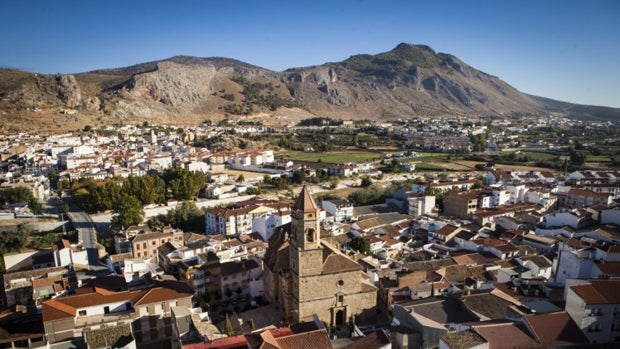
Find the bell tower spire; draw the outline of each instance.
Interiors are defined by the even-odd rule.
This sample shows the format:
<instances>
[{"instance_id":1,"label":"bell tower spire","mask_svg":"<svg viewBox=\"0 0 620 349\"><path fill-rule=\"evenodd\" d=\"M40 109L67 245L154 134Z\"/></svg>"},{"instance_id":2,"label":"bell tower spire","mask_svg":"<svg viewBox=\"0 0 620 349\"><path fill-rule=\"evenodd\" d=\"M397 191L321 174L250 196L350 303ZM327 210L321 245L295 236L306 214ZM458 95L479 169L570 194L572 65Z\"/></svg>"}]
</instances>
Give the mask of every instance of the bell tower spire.
<instances>
[{"instance_id":1,"label":"bell tower spire","mask_svg":"<svg viewBox=\"0 0 620 349\"><path fill-rule=\"evenodd\" d=\"M292 233L291 240L293 241L294 247L301 251L316 249L320 247L320 225L319 218L320 210L314 201L307 187L304 185L291 210L292 226Z\"/></svg>"}]
</instances>

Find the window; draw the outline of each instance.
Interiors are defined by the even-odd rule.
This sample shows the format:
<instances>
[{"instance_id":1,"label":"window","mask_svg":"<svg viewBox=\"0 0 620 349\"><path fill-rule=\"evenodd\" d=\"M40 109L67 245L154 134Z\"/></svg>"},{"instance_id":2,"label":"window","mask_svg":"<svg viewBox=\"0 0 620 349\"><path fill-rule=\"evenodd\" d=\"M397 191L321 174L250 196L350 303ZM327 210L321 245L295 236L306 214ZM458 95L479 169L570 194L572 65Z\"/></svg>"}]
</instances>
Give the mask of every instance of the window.
<instances>
[{"instance_id":1,"label":"window","mask_svg":"<svg viewBox=\"0 0 620 349\"><path fill-rule=\"evenodd\" d=\"M306 238L308 242L313 242L314 240L314 229L310 228L307 231L307 238Z\"/></svg>"},{"instance_id":2,"label":"window","mask_svg":"<svg viewBox=\"0 0 620 349\"><path fill-rule=\"evenodd\" d=\"M86 316L87 313L86 310L79 310L78 314L80 315L78 316Z\"/></svg>"},{"instance_id":3,"label":"window","mask_svg":"<svg viewBox=\"0 0 620 349\"><path fill-rule=\"evenodd\" d=\"M338 295L338 302L342 303L343 302L344 296L342 295Z\"/></svg>"},{"instance_id":4,"label":"window","mask_svg":"<svg viewBox=\"0 0 620 349\"><path fill-rule=\"evenodd\" d=\"M337 281L337 285L340 287L342 287L344 284L344 280L341 279Z\"/></svg>"}]
</instances>

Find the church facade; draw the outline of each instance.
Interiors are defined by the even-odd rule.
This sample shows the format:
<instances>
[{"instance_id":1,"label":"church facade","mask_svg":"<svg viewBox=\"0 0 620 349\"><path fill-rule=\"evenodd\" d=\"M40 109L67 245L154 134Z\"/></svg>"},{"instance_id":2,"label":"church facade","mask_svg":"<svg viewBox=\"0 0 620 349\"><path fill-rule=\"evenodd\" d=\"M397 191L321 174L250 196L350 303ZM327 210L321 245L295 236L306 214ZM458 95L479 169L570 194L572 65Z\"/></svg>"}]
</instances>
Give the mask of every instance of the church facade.
<instances>
[{"instance_id":1,"label":"church facade","mask_svg":"<svg viewBox=\"0 0 620 349\"><path fill-rule=\"evenodd\" d=\"M335 247L321 240L321 228L319 218L320 211L305 185L292 208L291 223L280 227L269 242L269 247L265 255L265 297L270 301L281 306L286 321L293 322L312 321L315 315L328 326L338 327L347 323L352 318L363 319L374 314L376 308L377 290L363 273L360 265L346 256Z\"/></svg>"}]
</instances>

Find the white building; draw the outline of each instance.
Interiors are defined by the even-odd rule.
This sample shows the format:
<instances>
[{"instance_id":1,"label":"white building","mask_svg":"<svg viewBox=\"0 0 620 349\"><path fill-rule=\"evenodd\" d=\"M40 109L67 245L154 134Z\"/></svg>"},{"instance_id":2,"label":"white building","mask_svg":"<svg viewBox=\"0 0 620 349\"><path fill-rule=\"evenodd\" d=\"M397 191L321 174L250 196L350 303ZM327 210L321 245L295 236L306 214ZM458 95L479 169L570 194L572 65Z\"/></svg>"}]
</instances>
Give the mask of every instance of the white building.
<instances>
[{"instance_id":1,"label":"white building","mask_svg":"<svg viewBox=\"0 0 620 349\"><path fill-rule=\"evenodd\" d=\"M436 197L431 195L432 196L427 196L419 194L413 194L408 196L408 214L417 217L431 213L435 207L436 203Z\"/></svg>"},{"instance_id":2,"label":"white building","mask_svg":"<svg viewBox=\"0 0 620 349\"><path fill-rule=\"evenodd\" d=\"M353 217L353 204L346 200L322 200L322 208L329 213L334 217L334 221L339 222L350 221Z\"/></svg>"},{"instance_id":3,"label":"white building","mask_svg":"<svg viewBox=\"0 0 620 349\"><path fill-rule=\"evenodd\" d=\"M253 219L252 222L252 231L259 234L264 241L269 241L275 230L278 227L291 222L290 210L285 211L279 210L279 211L262 215Z\"/></svg>"}]
</instances>

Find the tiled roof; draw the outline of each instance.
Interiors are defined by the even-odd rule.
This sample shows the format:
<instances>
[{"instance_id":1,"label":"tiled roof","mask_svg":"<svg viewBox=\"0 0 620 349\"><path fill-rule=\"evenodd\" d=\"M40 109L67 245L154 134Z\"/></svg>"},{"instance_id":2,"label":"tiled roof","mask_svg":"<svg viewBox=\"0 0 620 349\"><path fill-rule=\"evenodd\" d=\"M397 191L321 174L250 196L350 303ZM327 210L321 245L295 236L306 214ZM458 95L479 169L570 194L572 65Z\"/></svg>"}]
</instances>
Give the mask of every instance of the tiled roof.
<instances>
[{"instance_id":1,"label":"tiled roof","mask_svg":"<svg viewBox=\"0 0 620 349\"><path fill-rule=\"evenodd\" d=\"M553 313L536 315L525 315L524 320L527 325L532 331L539 342L554 346L570 344L585 344L589 342L587 338L583 333L579 327L570 317L566 312Z\"/></svg>"},{"instance_id":2,"label":"tiled roof","mask_svg":"<svg viewBox=\"0 0 620 349\"><path fill-rule=\"evenodd\" d=\"M308 190L308 188L304 185L292 208L293 211L311 212L315 212L319 211L319 210L312 197Z\"/></svg>"},{"instance_id":3,"label":"tiled roof","mask_svg":"<svg viewBox=\"0 0 620 349\"><path fill-rule=\"evenodd\" d=\"M349 271L362 270L362 267L357 263L347 257L343 255L330 250L323 244L324 251L329 250L329 252L324 260L323 267L323 273L333 273L344 272Z\"/></svg>"},{"instance_id":4,"label":"tiled roof","mask_svg":"<svg viewBox=\"0 0 620 349\"><path fill-rule=\"evenodd\" d=\"M601 273L606 274L614 278L620 276L620 262L595 262L595 266L598 268Z\"/></svg>"},{"instance_id":5,"label":"tiled roof","mask_svg":"<svg viewBox=\"0 0 620 349\"><path fill-rule=\"evenodd\" d=\"M145 305L175 299L190 297L195 293L192 287L183 282L168 280L162 282L161 286L152 288L146 292L147 293L134 303L134 305Z\"/></svg>"},{"instance_id":6,"label":"tiled roof","mask_svg":"<svg viewBox=\"0 0 620 349\"><path fill-rule=\"evenodd\" d=\"M447 344L450 349L467 349L488 343L483 337L476 333L471 331L459 331L457 332L452 332L445 334L441 336L441 340Z\"/></svg>"},{"instance_id":7,"label":"tiled roof","mask_svg":"<svg viewBox=\"0 0 620 349\"><path fill-rule=\"evenodd\" d=\"M102 288L96 287L89 292L53 299L43 302L42 306L43 312L43 321L45 322L57 320L70 317L75 317L77 309L113 303L130 302L134 305L143 305L186 297L190 297L194 294L194 290L188 285L182 282L167 280L148 290L132 291L124 291L116 292Z\"/></svg>"},{"instance_id":8,"label":"tiled roof","mask_svg":"<svg viewBox=\"0 0 620 349\"><path fill-rule=\"evenodd\" d=\"M474 321L479 321L478 317L473 315L468 312L464 312L458 299L450 297L432 297L412 302L403 307L413 310L414 313L441 324L448 323L456 323Z\"/></svg>"},{"instance_id":9,"label":"tiled roof","mask_svg":"<svg viewBox=\"0 0 620 349\"><path fill-rule=\"evenodd\" d=\"M482 293L480 294L465 295L460 299L466 307L471 311L482 318L493 319L505 319L508 308L512 305L512 303L502 298L496 296L490 293Z\"/></svg>"},{"instance_id":10,"label":"tiled roof","mask_svg":"<svg viewBox=\"0 0 620 349\"><path fill-rule=\"evenodd\" d=\"M324 329L320 329L318 330L300 333L289 336L280 337L275 339L277 344L277 349L329 349L333 348L326 330Z\"/></svg>"},{"instance_id":11,"label":"tiled roof","mask_svg":"<svg viewBox=\"0 0 620 349\"><path fill-rule=\"evenodd\" d=\"M115 348L124 347L132 341L134 340L129 323L117 326L100 328L101 329L93 330L84 331L84 338L89 348L106 348L110 347Z\"/></svg>"},{"instance_id":12,"label":"tiled roof","mask_svg":"<svg viewBox=\"0 0 620 349\"><path fill-rule=\"evenodd\" d=\"M484 338L489 344L489 348L496 349L522 347L536 347L537 343L530 333L521 324L508 322L506 323L484 323L472 325L472 330L474 331Z\"/></svg>"},{"instance_id":13,"label":"tiled roof","mask_svg":"<svg viewBox=\"0 0 620 349\"><path fill-rule=\"evenodd\" d=\"M342 349L364 349L383 348L387 346L391 343L390 337L385 333L382 329L372 332L350 344Z\"/></svg>"},{"instance_id":14,"label":"tiled roof","mask_svg":"<svg viewBox=\"0 0 620 349\"><path fill-rule=\"evenodd\" d=\"M620 280L591 280L589 284L576 285L570 287L579 297L589 304L620 304L620 294L618 291L620 288Z\"/></svg>"},{"instance_id":15,"label":"tiled roof","mask_svg":"<svg viewBox=\"0 0 620 349\"><path fill-rule=\"evenodd\" d=\"M440 235L447 236L449 235L458 229L460 228L458 227L453 225L447 224L435 232L435 234Z\"/></svg>"}]
</instances>

